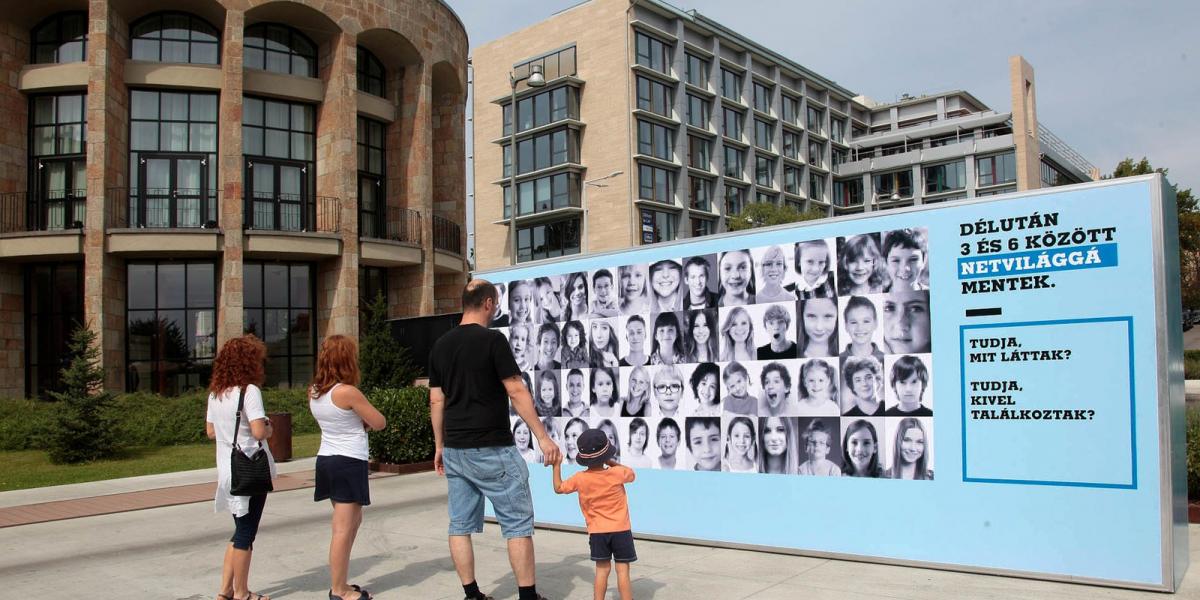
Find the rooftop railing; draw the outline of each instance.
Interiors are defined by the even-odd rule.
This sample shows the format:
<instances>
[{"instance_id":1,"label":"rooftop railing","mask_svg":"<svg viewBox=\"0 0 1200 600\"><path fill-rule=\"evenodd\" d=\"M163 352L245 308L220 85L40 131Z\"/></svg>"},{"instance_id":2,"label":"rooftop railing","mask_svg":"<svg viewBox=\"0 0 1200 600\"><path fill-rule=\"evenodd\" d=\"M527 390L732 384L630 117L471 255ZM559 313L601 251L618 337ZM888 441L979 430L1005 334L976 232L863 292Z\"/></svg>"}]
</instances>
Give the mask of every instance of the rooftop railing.
<instances>
[{"instance_id":1,"label":"rooftop railing","mask_svg":"<svg viewBox=\"0 0 1200 600\"><path fill-rule=\"evenodd\" d=\"M1089 177L1096 168L1093 164L1088 161L1080 154L1063 141L1048 128L1040 122L1038 124L1038 134L1039 142L1048 146L1065 159L1073 166Z\"/></svg>"}]
</instances>

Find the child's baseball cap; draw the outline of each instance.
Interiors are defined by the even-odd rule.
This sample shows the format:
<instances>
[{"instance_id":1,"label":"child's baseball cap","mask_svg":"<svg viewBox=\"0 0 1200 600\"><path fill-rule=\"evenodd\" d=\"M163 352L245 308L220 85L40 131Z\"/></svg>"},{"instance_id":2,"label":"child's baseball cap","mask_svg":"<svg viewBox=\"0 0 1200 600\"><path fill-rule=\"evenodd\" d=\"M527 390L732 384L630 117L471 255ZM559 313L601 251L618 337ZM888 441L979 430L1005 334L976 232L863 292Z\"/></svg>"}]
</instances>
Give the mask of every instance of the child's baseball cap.
<instances>
[{"instance_id":1,"label":"child's baseball cap","mask_svg":"<svg viewBox=\"0 0 1200 600\"><path fill-rule=\"evenodd\" d=\"M605 463L615 455L616 449L610 444L607 436L602 430L593 428L583 432L577 440L578 453L577 458L578 463L583 466L591 466Z\"/></svg>"}]
</instances>

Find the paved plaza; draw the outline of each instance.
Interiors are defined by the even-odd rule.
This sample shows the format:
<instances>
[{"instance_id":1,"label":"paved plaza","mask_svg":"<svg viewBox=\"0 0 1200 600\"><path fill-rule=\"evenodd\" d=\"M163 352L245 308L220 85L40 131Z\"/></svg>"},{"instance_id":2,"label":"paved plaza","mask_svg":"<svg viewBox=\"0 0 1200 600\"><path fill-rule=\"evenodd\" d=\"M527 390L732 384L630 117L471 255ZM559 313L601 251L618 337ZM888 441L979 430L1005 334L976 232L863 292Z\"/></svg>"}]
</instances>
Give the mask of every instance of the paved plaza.
<instances>
[{"instance_id":1,"label":"paved plaza","mask_svg":"<svg viewBox=\"0 0 1200 600\"><path fill-rule=\"evenodd\" d=\"M76 501L102 494L139 494L156 487L158 497L172 497L163 487L185 490L191 498L177 497L182 504L0 528L0 580L5 598L42 597L68 598L119 597L154 599L202 600L215 597L224 546L233 529L229 516L213 514L210 500L195 502L196 485L213 479L213 471L199 471L0 494L0 515L43 502L60 509ZM638 541L639 560L633 568L636 599L913 599L1087 599L1166 598L1162 594L982 575L646 541ZM432 473L377 478L372 484L373 505L367 509L351 565L352 580L372 590L381 599L457 599L463 597L446 548L445 482ZM250 588L276 598L326 598L329 507L313 504L309 488L274 493L269 499L255 551ZM584 534L541 530L535 535L540 592L552 600L591 598L592 567ZM516 589L497 527L491 525L475 540L480 587L498 599L516 598ZM1176 598L1199 599L1200 526L1190 527L1193 569ZM311 459L281 465L291 479L303 483L311 478ZM615 579L609 597L616 598Z\"/></svg>"}]
</instances>

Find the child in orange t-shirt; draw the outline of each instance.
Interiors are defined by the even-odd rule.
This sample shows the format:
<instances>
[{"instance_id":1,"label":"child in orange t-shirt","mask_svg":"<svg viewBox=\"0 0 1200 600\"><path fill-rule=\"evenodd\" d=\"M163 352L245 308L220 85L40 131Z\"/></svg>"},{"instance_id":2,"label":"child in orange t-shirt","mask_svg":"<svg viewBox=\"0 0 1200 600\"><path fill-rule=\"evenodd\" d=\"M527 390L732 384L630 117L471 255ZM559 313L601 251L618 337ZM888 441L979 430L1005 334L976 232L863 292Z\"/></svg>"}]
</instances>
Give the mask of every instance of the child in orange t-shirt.
<instances>
[{"instance_id":1,"label":"child in orange t-shirt","mask_svg":"<svg viewBox=\"0 0 1200 600\"><path fill-rule=\"evenodd\" d=\"M579 503L585 518L589 535L592 560L596 562L596 573L594 583L594 600L604 600L612 561L616 562L618 589L622 600L632 600L632 591L628 564L637 560L633 540L624 484L634 482L635 472L613 459L616 449L609 442L607 435L601 429L589 429L577 438L577 462L588 469L576 473L564 482L561 476L561 459L553 465L554 491L559 494L579 492Z\"/></svg>"}]
</instances>

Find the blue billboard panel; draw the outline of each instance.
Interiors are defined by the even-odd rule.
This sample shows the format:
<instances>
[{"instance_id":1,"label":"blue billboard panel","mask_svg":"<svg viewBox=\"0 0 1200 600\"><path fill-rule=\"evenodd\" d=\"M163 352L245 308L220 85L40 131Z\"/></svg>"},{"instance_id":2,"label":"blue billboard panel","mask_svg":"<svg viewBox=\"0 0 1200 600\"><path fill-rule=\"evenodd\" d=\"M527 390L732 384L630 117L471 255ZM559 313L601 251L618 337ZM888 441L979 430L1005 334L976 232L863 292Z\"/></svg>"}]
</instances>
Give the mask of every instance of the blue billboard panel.
<instances>
[{"instance_id":1,"label":"blue billboard panel","mask_svg":"<svg viewBox=\"0 0 1200 600\"><path fill-rule=\"evenodd\" d=\"M494 325L504 331L529 383L541 423L573 463L575 438L586 428L603 428L639 477L628 489L634 533L709 542L1161 589L1172 589L1180 573L1178 532L1172 529L1171 445L1183 444L1164 427L1169 407L1183 398L1168 398L1168 346L1178 353L1178 332L1163 315L1179 310L1179 299L1163 292L1170 277L1174 207L1163 210L1160 177L1147 177L1004 197L867 214L535 264L480 275L505 289ZM583 526L575 499L555 496L528 425L513 415L513 432L530 465L537 520L547 525Z\"/></svg>"}]
</instances>

